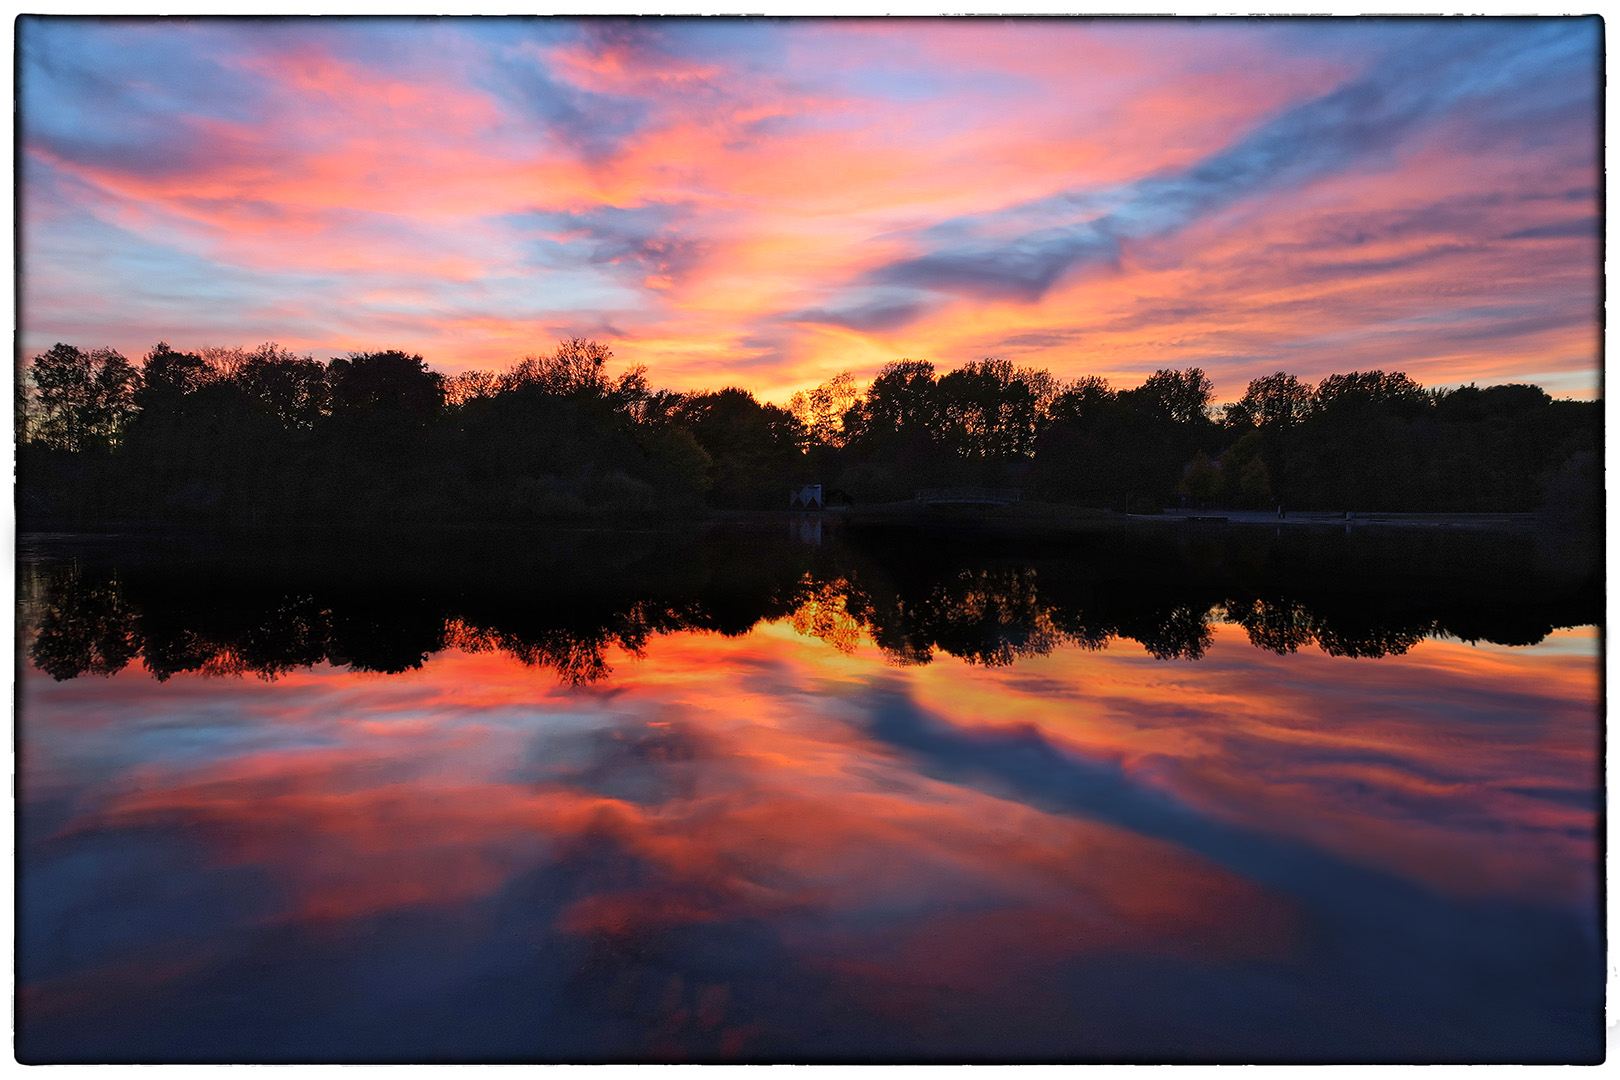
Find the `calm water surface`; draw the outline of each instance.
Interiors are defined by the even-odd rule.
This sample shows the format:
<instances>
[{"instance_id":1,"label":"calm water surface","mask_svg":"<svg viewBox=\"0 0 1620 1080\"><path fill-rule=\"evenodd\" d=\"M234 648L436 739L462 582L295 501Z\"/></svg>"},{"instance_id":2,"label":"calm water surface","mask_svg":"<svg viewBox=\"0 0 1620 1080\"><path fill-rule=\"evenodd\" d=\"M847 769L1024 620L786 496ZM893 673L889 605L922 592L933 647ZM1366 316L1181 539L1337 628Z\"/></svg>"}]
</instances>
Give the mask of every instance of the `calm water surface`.
<instances>
[{"instance_id":1,"label":"calm water surface","mask_svg":"<svg viewBox=\"0 0 1620 1080\"><path fill-rule=\"evenodd\" d=\"M294 562L221 562L210 571L45 542L25 546L20 578L19 1056L28 1061L141 1060L1592 1060L1602 1057L1602 941L1598 910L1598 629L1579 621L1586 579L1567 584L1564 607L1490 601L1465 582L1416 602L1400 582L1374 596L1354 583L1276 571L1276 553L1208 560L1183 548L1176 574L1113 574L1088 553L862 550L801 533L669 551L596 544L531 565L420 579L360 558L321 574Z\"/></svg>"}]
</instances>

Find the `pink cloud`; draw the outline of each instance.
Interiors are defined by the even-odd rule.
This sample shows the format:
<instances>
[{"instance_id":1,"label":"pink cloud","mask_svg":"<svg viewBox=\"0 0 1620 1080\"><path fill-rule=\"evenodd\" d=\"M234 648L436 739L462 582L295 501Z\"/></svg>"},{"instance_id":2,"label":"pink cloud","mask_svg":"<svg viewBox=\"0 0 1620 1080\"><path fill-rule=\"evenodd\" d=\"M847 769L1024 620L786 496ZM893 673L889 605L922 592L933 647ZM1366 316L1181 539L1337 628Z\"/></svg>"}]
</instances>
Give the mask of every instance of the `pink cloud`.
<instances>
[{"instance_id":1,"label":"pink cloud","mask_svg":"<svg viewBox=\"0 0 1620 1080\"><path fill-rule=\"evenodd\" d=\"M1540 377L1579 391L1596 372L1592 239L1555 233L1563 214L1592 211L1592 197L1562 206L1514 199L1592 186L1591 147L1561 134L1556 153L1479 140L1484 117L1443 115L1397 150L1125 245L1118 268L1075 272L1037 302L928 298L914 320L883 330L850 331L786 317L828 307L878 269L926 252L930 230L971 215L1022 214L1037 232L1057 199L1112 190L1194 168L1300 105L1377 71L1377 50L1360 38L1335 52L1299 48L1280 32L1191 24L797 22L728 49L688 27L587 24L555 41L513 41L498 62L540 87L519 93L492 81L492 47L445 23L410 39L392 60L357 51L364 34L300 27L233 52L220 37L195 41L258 92L256 113L173 113L183 150L160 167L34 138L23 153L78 184L48 206L24 192L28 340L76 337L69 237L89 217L182 258L230 269L247 338L273 337L312 349L388 342L419 350L444 371L503 364L548 343L537 335L614 328L616 353L675 387L743 382L774 398L847 367L864 374L896 356L926 356L947 367L991 353L1129 384L1157 367L1205 366L1223 397L1278 366L1309 377L1357 367L1397 367L1428 383ZM517 216L679 206L643 262L593 258L589 242L515 229ZM137 353L158 336L190 340L178 301L146 314L139 305L92 330ZM1378 228L1425 206L1474 199L1476 211L1403 234ZM1375 234L1352 245L1323 235L1322 222ZM334 313L305 294L325 291Z\"/></svg>"}]
</instances>

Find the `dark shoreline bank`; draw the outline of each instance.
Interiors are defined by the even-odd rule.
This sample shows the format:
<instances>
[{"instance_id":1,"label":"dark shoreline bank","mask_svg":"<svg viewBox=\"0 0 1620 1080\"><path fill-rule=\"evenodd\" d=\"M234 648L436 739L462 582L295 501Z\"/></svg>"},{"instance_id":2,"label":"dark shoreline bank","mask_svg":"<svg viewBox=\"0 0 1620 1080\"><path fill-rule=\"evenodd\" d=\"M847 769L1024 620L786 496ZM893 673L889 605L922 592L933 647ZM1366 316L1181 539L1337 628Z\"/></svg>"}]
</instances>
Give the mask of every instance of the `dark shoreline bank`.
<instances>
[{"instance_id":1,"label":"dark shoreline bank","mask_svg":"<svg viewBox=\"0 0 1620 1080\"><path fill-rule=\"evenodd\" d=\"M289 529L268 533L135 529L114 533L22 532L17 539L20 569L134 589L144 606L239 610L225 622L263 623L291 597L326 597L317 607L367 613L361 621L378 629L417 624L416 606L543 641L557 634L594 641L626 625L688 625L733 634L794 611L807 599L841 596L843 609L866 620L903 656L916 651L911 638L969 656L995 643L1039 638L1050 621L1152 641L1167 656L1188 651L1164 643L1200 640L1210 611L1245 612L1258 642L1287 644L1317 633L1352 655L1370 655L1435 632L1505 644L1531 644L1558 626L1603 625L1604 561L1599 534L1510 522L1508 527L1459 528L1301 523L1291 527L1189 523L1171 515L1134 519L1094 513L1044 528L1028 528L1032 503L1015 515L807 513L755 510L659 524L574 523L548 528L421 527L413 530ZM431 651L431 633L409 653Z\"/></svg>"},{"instance_id":2,"label":"dark shoreline bank","mask_svg":"<svg viewBox=\"0 0 1620 1080\"><path fill-rule=\"evenodd\" d=\"M1571 530L1601 537L1600 524L1533 512L1362 512L1335 510L1287 510L1280 516L1274 511L1175 508L1131 513L1030 500L1001 506L935 505L910 500L885 503L833 506L822 509L717 509L675 513L580 515L523 522L478 520L339 522L312 521L249 525L124 519L85 521L19 516L17 536L71 535L90 536L158 535L239 537L253 539L326 535L392 537L430 532L436 534L522 535L538 532L660 532L704 529L736 523L813 519L854 529L912 525L960 525L1014 534L1064 532L1087 534L1169 526L1206 528L1453 529L1503 531Z\"/></svg>"}]
</instances>

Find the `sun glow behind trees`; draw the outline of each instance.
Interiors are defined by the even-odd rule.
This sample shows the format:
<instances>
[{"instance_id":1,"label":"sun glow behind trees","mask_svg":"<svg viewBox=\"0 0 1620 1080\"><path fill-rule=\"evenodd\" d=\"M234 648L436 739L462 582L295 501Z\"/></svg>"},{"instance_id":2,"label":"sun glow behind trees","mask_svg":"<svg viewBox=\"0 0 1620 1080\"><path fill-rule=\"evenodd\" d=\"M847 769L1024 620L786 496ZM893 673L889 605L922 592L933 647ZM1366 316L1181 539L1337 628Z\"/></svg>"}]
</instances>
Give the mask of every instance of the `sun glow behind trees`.
<instances>
[{"instance_id":1,"label":"sun glow behind trees","mask_svg":"<svg viewBox=\"0 0 1620 1080\"><path fill-rule=\"evenodd\" d=\"M1253 380L1242 398L1217 409L1211 379L1199 368L1157 371L1137 387L1116 390L1097 375L1069 380L990 357L940 374L927 360L894 360L863 388L848 372L794 395L786 408L760 401L747 389L657 390L640 364L612 372L613 351L604 343L573 337L500 371L470 371L447 379L418 356L395 350L353 353L321 363L274 345L181 352L161 341L137 368L114 350L58 345L34 358L20 397L23 505L47 518L390 523L423 514L444 521L537 521L590 515L689 512L709 508L778 508L788 488L813 480L844 501L875 503L909 499L918 487L961 486L1022 487L1031 498L1113 509L1196 506L1525 511L1541 507L1586 518L1596 513L1597 403L1553 400L1538 387L1519 384L1429 391L1401 372L1332 374L1314 388L1284 371Z\"/></svg>"}]
</instances>

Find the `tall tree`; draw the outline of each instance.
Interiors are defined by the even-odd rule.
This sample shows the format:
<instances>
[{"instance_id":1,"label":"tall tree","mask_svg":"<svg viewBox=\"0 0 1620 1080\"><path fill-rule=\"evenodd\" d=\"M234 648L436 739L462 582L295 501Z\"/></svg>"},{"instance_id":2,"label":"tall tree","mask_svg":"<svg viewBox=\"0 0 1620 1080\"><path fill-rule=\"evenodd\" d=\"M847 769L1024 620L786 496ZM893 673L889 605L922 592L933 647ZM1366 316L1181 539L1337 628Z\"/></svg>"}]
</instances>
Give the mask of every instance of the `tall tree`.
<instances>
[{"instance_id":1,"label":"tall tree","mask_svg":"<svg viewBox=\"0 0 1620 1080\"><path fill-rule=\"evenodd\" d=\"M1227 406L1225 412L1227 425L1239 428L1284 426L1300 422L1308 416L1315 398L1313 389L1293 375L1279 372L1250 381L1243 399Z\"/></svg>"},{"instance_id":2,"label":"tall tree","mask_svg":"<svg viewBox=\"0 0 1620 1080\"><path fill-rule=\"evenodd\" d=\"M938 382L941 433L963 456L1000 459L1024 456L1031 452L1037 431L1038 413L1036 392L1017 374L1009 360L987 358L951 372Z\"/></svg>"},{"instance_id":3,"label":"tall tree","mask_svg":"<svg viewBox=\"0 0 1620 1080\"><path fill-rule=\"evenodd\" d=\"M429 423L438 416L444 401L443 376L430 370L421 356L393 350L371 353L354 352L345 358L333 358L327 367L326 380L330 388L333 417L351 418L384 416L420 424Z\"/></svg>"},{"instance_id":4,"label":"tall tree","mask_svg":"<svg viewBox=\"0 0 1620 1080\"><path fill-rule=\"evenodd\" d=\"M198 354L176 351L165 341L161 341L143 358L142 383L134 402L149 420L172 417L178 413L185 398L195 393L213 378L213 368Z\"/></svg>"},{"instance_id":5,"label":"tall tree","mask_svg":"<svg viewBox=\"0 0 1620 1080\"><path fill-rule=\"evenodd\" d=\"M498 392L501 384L501 376L489 370L473 369L446 378L445 383L446 404L454 408L459 408L475 400L491 398Z\"/></svg>"},{"instance_id":6,"label":"tall tree","mask_svg":"<svg viewBox=\"0 0 1620 1080\"><path fill-rule=\"evenodd\" d=\"M604 367L613 354L608 346L599 342L576 337L562 340L553 352L527 356L505 374L502 389L511 390L532 388L549 395L595 400L604 398L615 388Z\"/></svg>"},{"instance_id":7,"label":"tall tree","mask_svg":"<svg viewBox=\"0 0 1620 1080\"><path fill-rule=\"evenodd\" d=\"M1329 375L1320 382L1315 392L1314 412L1328 414L1365 414L1376 411L1391 415L1410 417L1425 410L1433 400L1419 384L1401 372L1388 373L1376 370Z\"/></svg>"},{"instance_id":8,"label":"tall tree","mask_svg":"<svg viewBox=\"0 0 1620 1080\"><path fill-rule=\"evenodd\" d=\"M712 462L713 498L721 505L779 505L791 485L801 480L803 431L791 412L771 404L758 402L749 391L734 387L711 393L689 395L679 406L678 414Z\"/></svg>"},{"instance_id":9,"label":"tall tree","mask_svg":"<svg viewBox=\"0 0 1620 1080\"><path fill-rule=\"evenodd\" d=\"M33 360L32 380L37 390L40 417L37 429L38 438L47 445L64 450L110 449L116 445L135 408L135 395L140 383L140 372L118 351L104 347L87 352L60 342Z\"/></svg>"},{"instance_id":10,"label":"tall tree","mask_svg":"<svg viewBox=\"0 0 1620 1080\"><path fill-rule=\"evenodd\" d=\"M1200 368L1193 367L1181 371L1160 369L1146 379L1140 387L1119 393L1119 398L1140 411L1179 424L1194 424L1206 422L1213 393L1213 383Z\"/></svg>"},{"instance_id":11,"label":"tall tree","mask_svg":"<svg viewBox=\"0 0 1620 1080\"><path fill-rule=\"evenodd\" d=\"M1051 422L1075 424L1116 404L1116 395L1106 380L1098 376L1090 375L1075 379L1064 385L1049 406L1048 414Z\"/></svg>"},{"instance_id":12,"label":"tall tree","mask_svg":"<svg viewBox=\"0 0 1620 1080\"><path fill-rule=\"evenodd\" d=\"M885 364L869 386L863 400L851 410L846 421L846 427L850 440L874 448L919 434L937 439L939 406L934 366L931 362L903 359Z\"/></svg>"},{"instance_id":13,"label":"tall tree","mask_svg":"<svg viewBox=\"0 0 1620 1080\"><path fill-rule=\"evenodd\" d=\"M796 392L790 400L788 408L804 427L811 442L816 445L840 447L846 443L844 424L845 414L859 401L860 393L853 374L846 371L837 374L808 391Z\"/></svg>"},{"instance_id":14,"label":"tall tree","mask_svg":"<svg viewBox=\"0 0 1620 1080\"><path fill-rule=\"evenodd\" d=\"M310 356L298 356L270 341L245 356L236 374L236 380L243 392L259 409L278 420L284 428L310 430L330 406L330 392L326 369Z\"/></svg>"}]
</instances>

